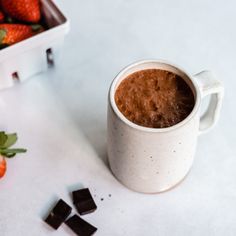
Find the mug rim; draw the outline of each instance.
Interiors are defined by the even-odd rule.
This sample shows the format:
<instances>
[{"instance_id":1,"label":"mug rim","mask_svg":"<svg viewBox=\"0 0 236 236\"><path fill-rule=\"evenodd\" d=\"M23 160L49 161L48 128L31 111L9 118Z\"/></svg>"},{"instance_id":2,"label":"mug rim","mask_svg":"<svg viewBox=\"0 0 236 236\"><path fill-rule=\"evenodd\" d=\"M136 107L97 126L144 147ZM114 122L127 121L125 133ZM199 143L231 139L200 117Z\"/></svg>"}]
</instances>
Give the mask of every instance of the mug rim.
<instances>
[{"instance_id":1,"label":"mug rim","mask_svg":"<svg viewBox=\"0 0 236 236\"><path fill-rule=\"evenodd\" d=\"M197 112L200 106L200 97L201 99L200 93L201 95L200 90L198 85L194 79L193 76L189 75L184 69L177 65L171 62L165 60L159 59L151 59L147 60L140 60L130 64L122 69L115 77L112 82L109 91L109 101L113 110L117 116L122 121L127 125L130 127L141 131L157 133L162 132L167 132L172 131L179 128L183 126L191 120ZM156 64L154 63L163 64L169 66L176 69L177 70L186 75L193 85L196 93L195 102L193 109L187 117L183 120L176 124L169 127L161 128L154 128L142 126L134 123L126 118L123 114L118 108L115 101L115 94L116 88L115 90L116 85L119 80L125 73L126 72L132 68L144 64L151 64L149 63ZM136 72L141 70L136 69ZM124 79L128 77L126 75L126 77Z\"/></svg>"}]
</instances>

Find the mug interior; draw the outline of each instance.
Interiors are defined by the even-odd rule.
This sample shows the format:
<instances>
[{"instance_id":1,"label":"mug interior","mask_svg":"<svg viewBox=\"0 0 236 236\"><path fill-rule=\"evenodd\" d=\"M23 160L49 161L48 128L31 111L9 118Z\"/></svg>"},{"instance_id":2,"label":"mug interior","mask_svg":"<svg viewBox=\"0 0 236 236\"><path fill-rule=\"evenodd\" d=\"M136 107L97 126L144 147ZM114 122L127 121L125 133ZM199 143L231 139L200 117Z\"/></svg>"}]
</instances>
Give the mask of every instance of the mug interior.
<instances>
[{"instance_id":1,"label":"mug interior","mask_svg":"<svg viewBox=\"0 0 236 236\"><path fill-rule=\"evenodd\" d=\"M110 99L111 105L115 113L126 123L134 128L139 129L153 131L167 131L180 126L187 122L194 114L197 110L199 106L200 100L200 92L197 85L196 84L192 78L183 70L176 66L167 62L161 61L150 60L146 60L144 61L140 61L133 64L132 64L121 71L116 77L113 81L110 90ZM115 94L116 90L122 81L130 75L138 71L146 70L148 69L158 69L168 71L178 75L179 76L185 81L192 91L194 96L195 103L193 109L190 113L185 119L178 123L172 126L164 128L153 128L141 126L134 123L127 119L123 114L118 108L115 101Z\"/></svg>"}]
</instances>

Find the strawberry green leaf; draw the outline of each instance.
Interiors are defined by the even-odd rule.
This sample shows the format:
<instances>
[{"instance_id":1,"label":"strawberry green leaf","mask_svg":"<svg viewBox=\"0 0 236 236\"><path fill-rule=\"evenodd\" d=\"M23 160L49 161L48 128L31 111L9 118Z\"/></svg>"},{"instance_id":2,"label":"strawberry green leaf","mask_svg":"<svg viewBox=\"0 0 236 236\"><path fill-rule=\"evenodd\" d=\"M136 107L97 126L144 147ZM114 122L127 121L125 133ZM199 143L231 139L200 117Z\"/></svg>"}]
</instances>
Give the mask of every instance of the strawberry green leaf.
<instances>
[{"instance_id":1,"label":"strawberry green leaf","mask_svg":"<svg viewBox=\"0 0 236 236\"><path fill-rule=\"evenodd\" d=\"M2 29L0 29L0 43L1 45L7 33L6 30Z\"/></svg>"},{"instance_id":2,"label":"strawberry green leaf","mask_svg":"<svg viewBox=\"0 0 236 236\"><path fill-rule=\"evenodd\" d=\"M0 131L0 154L6 157L10 158L14 157L17 153L24 153L28 150L25 149L19 148L8 148L10 147L16 143L17 139L17 134L15 133L10 134L6 134L4 131Z\"/></svg>"},{"instance_id":3,"label":"strawberry green leaf","mask_svg":"<svg viewBox=\"0 0 236 236\"><path fill-rule=\"evenodd\" d=\"M42 29L42 26L38 24L33 24L35 25L31 25L32 30L35 32L36 32Z\"/></svg>"},{"instance_id":4,"label":"strawberry green leaf","mask_svg":"<svg viewBox=\"0 0 236 236\"><path fill-rule=\"evenodd\" d=\"M5 148L8 148L16 143L17 139L17 134L15 133L11 134L7 134L7 139L3 146L1 147Z\"/></svg>"},{"instance_id":5,"label":"strawberry green leaf","mask_svg":"<svg viewBox=\"0 0 236 236\"><path fill-rule=\"evenodd\" d=\"M0 134L0 148L3 147L8 138L6 134L4 133L6 132L1 131Z\"/></svg>"},{"instance_id":6,"label":"strawberry green leaf","mask_svg":"<svg viewBox=\"0 0 236 236\"><path fill-rule=\"evenodd\" d=\"M2 155L9 154L11 154L24 153L28 150L24 149L1 149L0 152Z\"/></svg>"},{"instance_id":7,"label":"strawberry green leaf","mask_svg":"<svg viewBox=\"0 0 236 236\"><path fill-rule=\"evenodd\" d=\"M17 153L13 153L11 154L5 154L5 157L9 158L13 158L16 154Z\"/></svg>"}]
</instances>

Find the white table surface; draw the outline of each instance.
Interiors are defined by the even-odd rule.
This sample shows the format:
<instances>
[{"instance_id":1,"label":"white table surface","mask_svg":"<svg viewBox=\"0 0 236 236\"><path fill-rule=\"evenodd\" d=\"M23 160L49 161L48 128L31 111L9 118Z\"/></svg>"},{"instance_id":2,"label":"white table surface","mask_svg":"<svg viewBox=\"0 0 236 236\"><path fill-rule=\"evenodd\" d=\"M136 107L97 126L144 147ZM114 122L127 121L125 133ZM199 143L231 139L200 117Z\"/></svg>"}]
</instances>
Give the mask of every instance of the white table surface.
<instances>
[{"instance_id":1,"label":"white table surface","mask_svg":"<svg viewBox=\"0 0 236 236\"><path fill-rule=\"evenodd\" d=\"M19 138L18 146L27 147L29 152L9 161L7 175L0 182L0 236L72 235L64 224L57 232L52 230L41 220L59 197L72 204L70 192L82 185L91 189L98 207L96 212L83 218L98 227L97 236L160 236L219 235L236 236L236 111L236 32L235 28L236 16L235 12L236 6L235 1L185 0L177 1L137 0L65 1L59 0L59 4L71 21L71 31L66 40L62 60L57 68L36 76L24 83L0 92L0 129L12 132L17 131ZM106 157L106 116L107 92L112 79L121 68L134 61L148 58L163 58L179 64L191 73L196 73L204 69L211 69L223 82L226 89L221 119L215 129L206 135L200 136L194 165L188 177L180 186L166 193L155 195L146 195L133 192L125 188L113 177L108 168Z\"/></svg>"}]
</instances>

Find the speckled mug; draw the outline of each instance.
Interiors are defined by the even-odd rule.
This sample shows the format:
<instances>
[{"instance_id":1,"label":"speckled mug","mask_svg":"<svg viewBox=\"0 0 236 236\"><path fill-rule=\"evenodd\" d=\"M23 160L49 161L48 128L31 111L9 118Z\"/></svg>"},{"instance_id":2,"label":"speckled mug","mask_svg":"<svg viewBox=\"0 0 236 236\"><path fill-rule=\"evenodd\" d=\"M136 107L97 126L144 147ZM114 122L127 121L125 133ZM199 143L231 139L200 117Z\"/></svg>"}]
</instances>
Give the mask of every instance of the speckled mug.
<instances>
[{"instance_id":1,"label":"speckled mug","mask_svg":"<svg viewBox=\"0 0 236 236\"><path fill-rule=\"evenodd\" d=\"M109 93L108 116L108 158L111 170L119 181L132 190L145 193L156 193L168 190L175 186L182 181L189 171L192 165L198 136L199 134L207 131L214 126L218 118L222 103L223 93L223 88L220 82L216 80L210 71L204 71L192 76L172 63L158 60L145 60L130 65L123 70L116 76L111 85ZM183 78L193 91L195 99L195 104L191 113L181 122L173 126L166 128L149 128L137 125L128 120L119 110L115 102L115 92L121 81L134 72L146 69L160 69L169 71L177 74ZM207 95L211 95L211 99L208 107L205 113L200 117L201 100Z\"/></svg>"}]
</instances>

